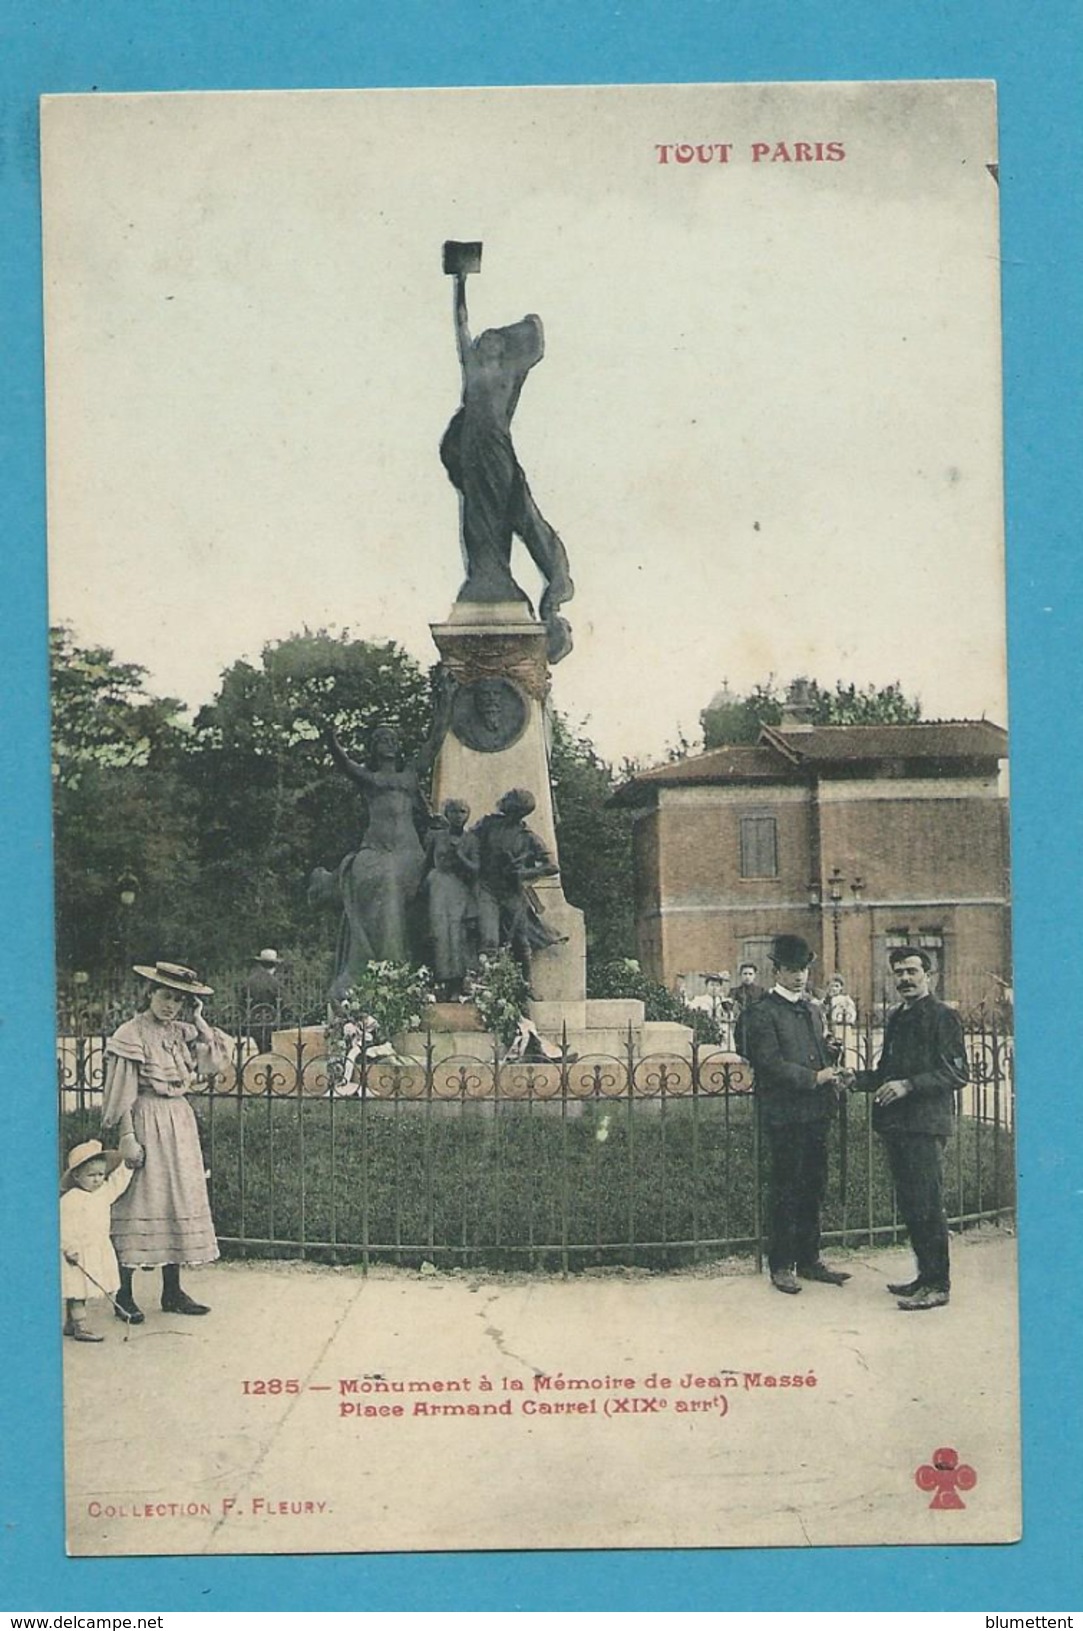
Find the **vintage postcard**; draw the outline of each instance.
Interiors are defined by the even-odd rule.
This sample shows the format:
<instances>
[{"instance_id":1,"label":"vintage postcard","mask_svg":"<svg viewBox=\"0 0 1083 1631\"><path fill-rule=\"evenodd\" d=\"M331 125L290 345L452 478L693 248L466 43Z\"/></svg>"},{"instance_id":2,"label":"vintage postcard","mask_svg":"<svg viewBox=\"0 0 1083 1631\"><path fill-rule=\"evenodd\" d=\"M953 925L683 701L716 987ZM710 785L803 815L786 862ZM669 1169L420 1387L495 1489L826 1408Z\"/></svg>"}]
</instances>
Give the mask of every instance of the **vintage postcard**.
<instances>
[{"instance_id":1,"label":"vintage postcard","mask_svg":"<svg viewBox=\"0 0 1083 1631\"><path fill-rule=\"evenodd\" d=\"M42 102L49 550L56 813L61 1262L67 1546L76 1556L545 1548L946 1545L1017 1540L1021 1528L995 89L985 82L61 95Z\"/></svg>"}]
</instances>

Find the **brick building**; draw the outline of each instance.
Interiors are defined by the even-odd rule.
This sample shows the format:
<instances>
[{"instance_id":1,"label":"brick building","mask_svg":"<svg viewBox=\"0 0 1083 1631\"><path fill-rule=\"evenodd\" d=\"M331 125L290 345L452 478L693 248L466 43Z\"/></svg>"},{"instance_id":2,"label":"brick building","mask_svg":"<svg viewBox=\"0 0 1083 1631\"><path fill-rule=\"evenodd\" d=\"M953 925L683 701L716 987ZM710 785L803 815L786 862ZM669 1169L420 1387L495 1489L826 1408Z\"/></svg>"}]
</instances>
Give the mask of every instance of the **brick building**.
<instances>
[{"instance_id":1,"label":"brick building","mask_svg":"<svg viewBox=\"0 0 1083 1631\"><path fill-rule=\"evenodd\" d=\"M860 1003L879 1000L884 995L886 952L894 942L922 943L935 960L939 995L966 1006L999 996L998 979L1010 982L1010 915L1007 804L1000 777L1008 746L1005 730L987 721L854 726L811 726L789 711L780 727L764 727L755 746L728 746L642 773L620 788L613 802L633 813L639 952L644 971L669 986L696 990L696 975L753 961L767 980L767 950L774 933L803 934L817 951L816 983L837 968Z\"/></svg>"}]
</instances>

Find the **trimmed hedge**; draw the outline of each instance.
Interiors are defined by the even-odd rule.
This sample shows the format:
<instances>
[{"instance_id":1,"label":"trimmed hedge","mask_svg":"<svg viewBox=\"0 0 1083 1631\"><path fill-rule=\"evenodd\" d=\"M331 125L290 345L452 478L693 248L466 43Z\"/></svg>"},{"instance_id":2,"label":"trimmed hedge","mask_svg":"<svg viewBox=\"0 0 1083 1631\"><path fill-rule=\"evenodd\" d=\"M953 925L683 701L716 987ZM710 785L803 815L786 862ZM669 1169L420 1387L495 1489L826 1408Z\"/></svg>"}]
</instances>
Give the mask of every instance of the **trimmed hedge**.
<instances>
[{"instance_id":1,"label":"trimmed hedge","mask_svg":"<svg viewBox=\"0 0 1083 1631\"><path fill-rule=\"evenodd\" d=\"M349 1263L369 1253L375 1261L511 1268L580 1268L604 1263L665 1268L753 1249L755 1234L753 1105L746 1098L674 1100L665 1103L590 1100L563 1118L560 1102L509 1105L341 1100L249 1097L194 1101L202 1126L216 1228L230 1255L312 1258ZM892 1188L879 1141L869 1136L864 1106L850 1108L844 1197L839 1130L834 1131L824 1233L846 1232L846 1242L856 1245L894 1221ZM947 1152L948 1211L952 1217L1009 1209L1014 1205L1013 1155L1008 1131L962 1119ZM97 1130L74 1115L65 1134L68 1143Z\"/></svg>"}]
</instances>

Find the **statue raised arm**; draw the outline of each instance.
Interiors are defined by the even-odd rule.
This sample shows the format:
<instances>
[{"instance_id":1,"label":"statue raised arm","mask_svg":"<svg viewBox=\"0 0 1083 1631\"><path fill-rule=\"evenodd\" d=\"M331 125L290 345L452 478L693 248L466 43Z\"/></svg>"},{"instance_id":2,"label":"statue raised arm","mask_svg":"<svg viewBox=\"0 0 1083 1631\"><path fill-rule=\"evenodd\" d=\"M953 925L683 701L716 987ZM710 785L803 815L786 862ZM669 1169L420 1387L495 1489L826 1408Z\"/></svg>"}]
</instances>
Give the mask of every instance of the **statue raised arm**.
<instances>
[{"instance_id":1,"label":"statue raised arm","mask_svg":"<svg viewBox=\"0 0 1083 1631\"><path fill-rule=\"evenodd\" d=\"M459 601L491 603L528 600L511 575L512 536L519 536L546 582L538 613L547 627L550 662L559 661L571 647L570 629L558 610L574 593L565 546L537 507L513 448L510 426L528 372L544 356L544 334L540 318L535 313L502 328L485 330L475 339L471 337L466 300L466 271L480 264L480 247L447 243L444 255L445 270L454 275L454 323L462 376L462 401L441 442L440 457L461 498L461 539L467 574L458 596Z\"/></svg>"}]
</instances>

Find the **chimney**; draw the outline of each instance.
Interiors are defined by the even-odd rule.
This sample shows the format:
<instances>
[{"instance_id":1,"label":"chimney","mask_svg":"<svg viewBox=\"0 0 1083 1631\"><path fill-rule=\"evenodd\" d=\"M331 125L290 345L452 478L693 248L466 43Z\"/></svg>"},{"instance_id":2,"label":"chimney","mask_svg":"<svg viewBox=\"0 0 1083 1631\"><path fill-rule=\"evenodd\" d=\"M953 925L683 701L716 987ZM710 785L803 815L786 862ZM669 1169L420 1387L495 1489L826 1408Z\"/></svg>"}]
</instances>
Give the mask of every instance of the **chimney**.
<instances>
[{"instance_id":1,"label":"chimney","mask_svg":"<svg viewBox=\"0 0 1083 1631\"><path fill-rule=\"evenodd\" d=\"M782 715L779 729L786 732L811 731L813 727L814 699L809 681L804 677L799 677L792 682L782 708Z\"/></svg>"}]
</instances>

